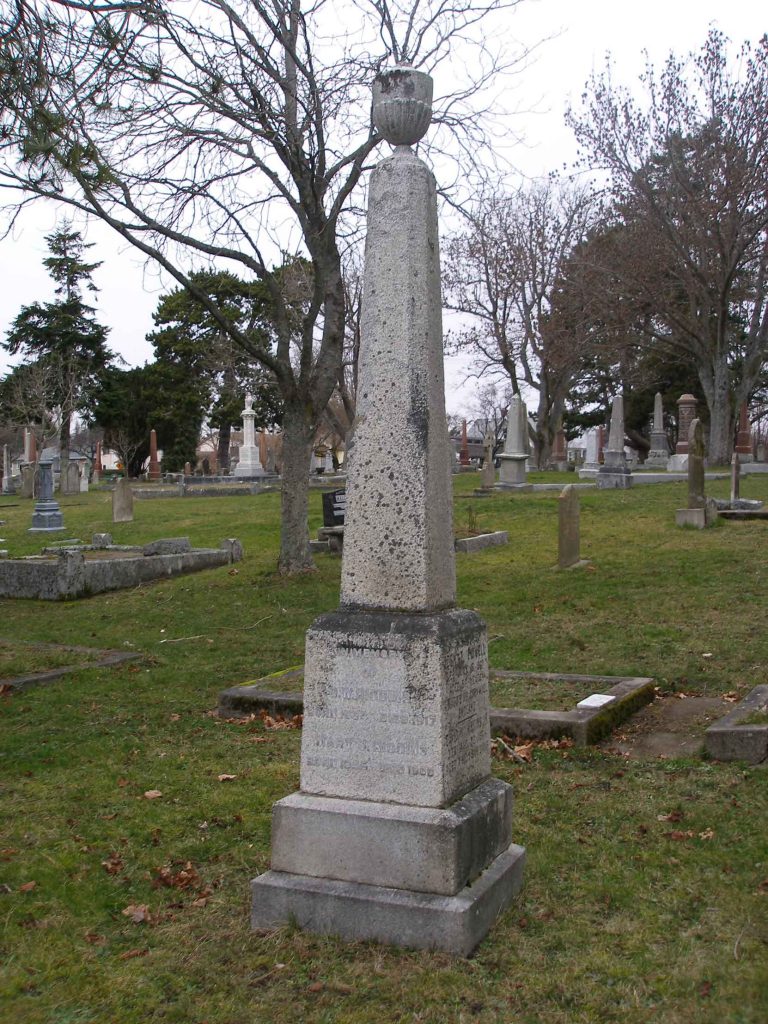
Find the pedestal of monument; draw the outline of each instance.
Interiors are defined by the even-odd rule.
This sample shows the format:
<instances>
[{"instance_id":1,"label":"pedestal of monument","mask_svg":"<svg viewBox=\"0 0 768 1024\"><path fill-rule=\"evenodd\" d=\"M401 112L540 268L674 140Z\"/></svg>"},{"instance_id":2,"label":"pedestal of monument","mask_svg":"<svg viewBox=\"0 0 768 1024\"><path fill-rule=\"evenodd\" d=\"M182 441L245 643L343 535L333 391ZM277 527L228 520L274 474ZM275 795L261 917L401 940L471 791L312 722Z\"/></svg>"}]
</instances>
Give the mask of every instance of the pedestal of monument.
<instances>
[{"instance_id":1,"label":"pedestal of monument","mask_svg":"<svg viewBox=\"0 0 768 1024\"><path fill-rule=\"evenodd\" d=\"M445 427L440 281L435 184L430 169L407 148L425 133L430 119L431 79L411 69L399 68L379 76L374 91L374 120L397 151L377 166L370 183L357 410L348 455L349 462L340 609L317 619L307 632L300 790L273 806L272 870L252 881L252 927L272 927L292 921L313 932L469 955L521 886L525 851L511 841L512 789L491 776L486 626L474 612L456 609L452 520L451 453ZM419 116L415 134L399 130L409 110Z\"/></svg>"},{"instance_id":2,"label":"pedestal of monument","mask_svg":"<svg viewBox=\"0 0 768 1024\"><path fill-rule=\"evenodd\" d=\"M528 491L532 490L532 485L527 482L526 476L527 454L521 456L502 453L498 457L500 461L499 478L496 487L502 490L509 490Z\"/></svg>"},{"instance_id":3,"label":"pedestal of monument","mask_svg":"<svg viewBox=\"0 0 768 1024\"><path fill-rule=\"evenodd\" d=\"M486 630L476 613L459 609L430 615L342 611L317 619L307 636L301 790L277 803L273 809L272 870L253 881L253 927L276 925L291 919L310 931L469 955L521 886L525 850L511 842L512 790L506 783L490 777Z\"/></svg>"},{"instance_id":4,"label":"pedestal of monument","mask_svg":"<svg viewBox=\"0 0 768 1024\"><path fill-rule=\"evenodd\" d=\"M597 489L626 489L632 487L632 474L627 464L625 454L606 450L604 454L604 464L600 466L595 478Z\"/></svg>"}]
</instances>

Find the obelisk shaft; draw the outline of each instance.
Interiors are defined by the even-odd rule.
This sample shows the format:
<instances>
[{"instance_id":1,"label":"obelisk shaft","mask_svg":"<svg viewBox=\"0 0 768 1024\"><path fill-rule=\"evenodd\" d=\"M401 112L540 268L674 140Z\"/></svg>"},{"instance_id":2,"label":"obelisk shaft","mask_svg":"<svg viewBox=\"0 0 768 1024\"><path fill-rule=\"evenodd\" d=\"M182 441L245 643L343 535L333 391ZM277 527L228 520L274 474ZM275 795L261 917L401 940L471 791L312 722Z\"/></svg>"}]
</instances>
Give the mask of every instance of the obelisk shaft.
<instances>
[{"instance_id":1,"label":"obelisk shaft","mask_svg":"<svg viewBox=\"0 0 768 1024\"><path fill-rule=\"evenodd\" d=\"M341 589L341 606L430 611L452 606L455 599L450 453L446 436L438 234L434 177L428 167L409 150L402 147L375 168L370 187L357 410L348 462L347 507Z\"/></svg>"}]
</instances>

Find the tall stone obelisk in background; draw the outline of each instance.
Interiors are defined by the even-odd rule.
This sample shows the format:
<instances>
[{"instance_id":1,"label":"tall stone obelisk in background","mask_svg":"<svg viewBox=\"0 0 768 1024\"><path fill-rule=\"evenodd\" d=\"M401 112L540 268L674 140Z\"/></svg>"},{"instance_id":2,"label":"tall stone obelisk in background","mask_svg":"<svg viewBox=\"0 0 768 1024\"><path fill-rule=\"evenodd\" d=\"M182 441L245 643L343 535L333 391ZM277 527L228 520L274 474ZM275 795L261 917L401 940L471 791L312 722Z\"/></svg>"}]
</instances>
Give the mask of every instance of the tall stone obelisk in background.
<instances>
[{"instance_id":1,"label":"tall stone obelisk in background","mask_svg":"<svg viewBox=\"0 0 768 1024\"><path fill-rule=\"evenodd\" d=\"M242 412L243 426L243 442L239 450L239 459L233 475L237 477L253 478L265 475L255 434L255 422L256 414L253 408L253 396L248 393L245 397L245 407Z\"/></svg>"},{"instance_id":2,"label":"tall stone obelisk in background","mask_svg":"<svg viewBox=\"0 0 768 1024\"><path fill-rule=\"evenodd\" d=\"M610 488L625 489L630 487L632 483L632 474L628 467L624 449L624 420L623 395L618 395L613 398L608 445L604 452L604 464L600 466L596 479L596 485L598 489L606 489Z\"/></svg>"},{"instance_id":3,"label":"tall stone obelisk in background","mask_svg":"<svg viewBox=\"0 0 768 1024\"><path fill-rule=\"evenodd\" d=\"M486 626L474 612L456 609L450 453L445 423L440 278L435 183L431 170L408 148L424 136L431 119L431 78L402 66L381 74L374 84L373 123L396 151L375 168L370 183L357 411L349 459L340 609L317 619L307 633L300 791L280 801L273 808L272 870L252 881L252 927L269 927L292 920L314 932L469 954L521 886L525 850L511 842L512 787L491 777Z\"/></svg>"},{"instance_id":4,"label":"tall stone obelisk in background","mask_svg":"<svg viewBox=\"0 0 768 1024\"><path fill-rule=\"evenodd\" d=\"M526 483L526 467L530 452L530 445L527 408L518 394L512 396L507 414L507 431L503 453L500 454L500 468L498 488L512 490L532 490L532 485Z\"/></svg>"}]
</instances>

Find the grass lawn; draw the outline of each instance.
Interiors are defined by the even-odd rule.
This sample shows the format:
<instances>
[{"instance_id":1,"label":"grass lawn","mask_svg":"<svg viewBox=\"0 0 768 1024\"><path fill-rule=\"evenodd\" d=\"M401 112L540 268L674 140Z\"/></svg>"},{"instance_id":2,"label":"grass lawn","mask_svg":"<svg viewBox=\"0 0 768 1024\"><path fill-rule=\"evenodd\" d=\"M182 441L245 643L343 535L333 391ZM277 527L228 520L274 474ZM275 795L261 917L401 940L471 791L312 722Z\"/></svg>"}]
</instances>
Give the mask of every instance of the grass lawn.
<instances>
[{"instance_id":1,"label":"grass lawn","mask_svg":"<svg viewBox=\"0 0 768 1024\"><path fill-rule=\"evenodd\" d=\"M61 499L68 538L110 531L118 544L187 535L195 545L215 545L229 535L242 539L246 556L240 564L68 603L0 600L0 652L16 672L40 668L41 650L6 641L63 643L139 651L144 660L106 669L85 668L52 684L1 698L3 791L0 848L0 1004L13 1024L238 1024L460 1022L535 1024L764 1024L768 1017L768 769L700 760L632 761L594 749L537 749L529 766L495 759L493 771L516 787L515 840L528 848L524 890L470 960L318 938L287 928L264 936L249 933L249 879L269 867L270 805L298 787L300 731L266 729L261 722L225 723L211 716L220 689L301 664L305 630L314 617L338 603L340 560L318 555L318 572L288 582L275 575L279 520L278 495L136 502L134 523L112 525L110 494L94 493ZM628 492L582 492L582 556L591 560L589 569L557 572L556 492L471 498L479 473L456 476L456 528L471 507L482 529L508 529L511 544L457 557L459 604L478 610L488 623L491 666L510 670L655 677L660 687L694 695L742 694L768 679L765 592L768 522L728 523L706 531L677 530L673 511L684 504L685 484L638 487ZM28 532L32 502L0 499L0 532L12 554L38 552L42 541ZM768 500L768 476L742 479L742 496ZM311 495L312 530L321 524L320 494ZM712 495L726 497L727 480L709 485Z\"/></svg>"}]
</instances>

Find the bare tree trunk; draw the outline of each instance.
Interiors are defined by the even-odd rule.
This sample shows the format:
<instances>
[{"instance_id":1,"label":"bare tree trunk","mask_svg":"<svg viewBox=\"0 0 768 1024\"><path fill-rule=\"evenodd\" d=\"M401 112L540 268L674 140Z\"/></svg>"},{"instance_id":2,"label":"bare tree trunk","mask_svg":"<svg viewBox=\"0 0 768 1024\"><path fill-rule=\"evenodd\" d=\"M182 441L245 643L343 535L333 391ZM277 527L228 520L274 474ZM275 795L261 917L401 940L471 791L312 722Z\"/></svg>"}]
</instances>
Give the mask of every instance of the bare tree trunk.
<instances>
[{"instance_id":1,"label":"bare tree trunk","mask_svg":"<svg viewBox=\"0 0 768 1024\"><path fill-rule=\"evenodd\" d=\"M294 401L285 403L283 419L281 544L278 567L282 575L309 571L315 568L309 549L308 515L309 471L314 431L314 423L310 422L301 403Z\"/></svg>"},{"instance_id":2,"label":"bare tree trunk","mask_svg":"<svg viewBox=\"0 0 768 1024\"><path fill-rule=\"evenodd\" d=\"M230 460L230 448L231 426L229 425L219 427L217 451L217 456L218 472L223 474L229 472Z\"/></svg>"},{"instance_id":3,"label":"bare tree trunk","mask_svg":"<svg viewBox=\"0 0 768 1024\"><path fill-rule=\"evenodd\" d=\"M734 411L731 399L728 368L724 358L714 368L714 372L711 378L701 381L707 402L710 419L708 458L710 465L729 465L732 454L734 427Z\"/></svg>"}]
</instances>

